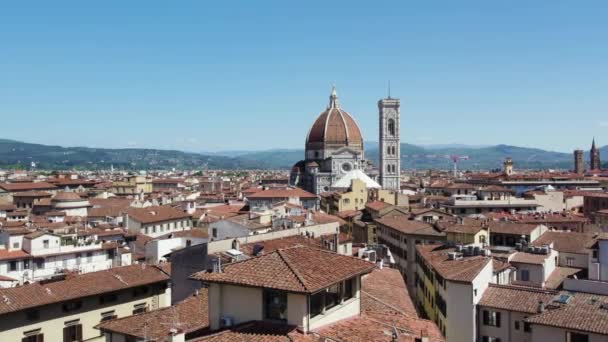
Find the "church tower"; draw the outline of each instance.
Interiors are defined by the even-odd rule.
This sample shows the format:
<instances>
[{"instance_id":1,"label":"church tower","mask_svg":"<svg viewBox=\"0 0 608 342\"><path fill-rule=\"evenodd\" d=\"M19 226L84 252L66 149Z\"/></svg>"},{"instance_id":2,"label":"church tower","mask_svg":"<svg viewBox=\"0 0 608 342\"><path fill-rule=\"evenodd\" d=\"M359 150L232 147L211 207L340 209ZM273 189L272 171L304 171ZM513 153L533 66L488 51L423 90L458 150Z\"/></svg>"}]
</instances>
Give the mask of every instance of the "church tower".
<instances>
[{"instance_id":1,"label":"church tower","mask_svg":"<svg viewBox=\"0 0 608 342\"><path fill-rule=\"evenodd\" d=\"M593 170L600 170L601 168L600 155L600 151L596 147L595 143L595 139L593 139L592 144L592 146L590 152L590 169Z\"/></svg>"},{"instance_id":2,"label":"church tower","mask_svg":"<svg viewBox=\"0 0 608 342\"><path fill-rule=\"evenodd\" d=\"M383 189L399 191L400 185L400 100L391 98L389 93L389 97L378 101L379 117L379 165L380 183Z\"/></svg>"}]
</instances>

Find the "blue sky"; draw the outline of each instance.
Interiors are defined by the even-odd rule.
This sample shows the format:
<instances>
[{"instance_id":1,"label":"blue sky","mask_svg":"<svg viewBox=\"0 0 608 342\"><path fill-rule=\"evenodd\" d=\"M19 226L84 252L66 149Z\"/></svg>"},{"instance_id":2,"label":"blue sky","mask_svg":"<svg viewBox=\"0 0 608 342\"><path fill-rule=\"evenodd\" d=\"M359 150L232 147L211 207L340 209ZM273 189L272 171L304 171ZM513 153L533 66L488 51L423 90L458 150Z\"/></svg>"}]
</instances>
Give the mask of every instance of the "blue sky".
<instances>
[{"instance_id":1,"label":"blue sky","mask_svg":"<svg viewBox=\"0 0 608 342\"><path fill-rule=\"evenodd\" d=\"M509 144L565 151L588 146L593 135L601 146L608 143L608 1L551 1L273 1L177 1L77 1L5 2L0 5L0 137L49 144L73 146L174 148L195 151L302 147L310 124L326 106L331 84L336 83L342 106L356 118L366 140L377 141L377 99L386 95L387 81L391 80L393 97L402 98L402 141L417 144Z\"/></svg>"}]
</instances>

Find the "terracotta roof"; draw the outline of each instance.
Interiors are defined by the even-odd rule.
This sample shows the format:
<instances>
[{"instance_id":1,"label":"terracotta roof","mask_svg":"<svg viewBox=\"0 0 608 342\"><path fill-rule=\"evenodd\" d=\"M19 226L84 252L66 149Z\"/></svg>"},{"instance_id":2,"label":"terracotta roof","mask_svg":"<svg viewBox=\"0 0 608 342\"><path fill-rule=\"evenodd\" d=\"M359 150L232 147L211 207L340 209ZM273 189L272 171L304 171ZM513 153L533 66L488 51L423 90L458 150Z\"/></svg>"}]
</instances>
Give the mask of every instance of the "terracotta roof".
<instances>
[{"instance_id":1,"label":"terracotta roof","mask_svg":"<svg viewBox=\"0 0 608 342\"><path fill-rule=\"evenodd\" d=\"M472 219L468 218L461 218L459 222L459 219L453 220L445 220L437 222L437 227L442 231L447 232L458 233L475 234L485 228L485 223L481 220Z\"/></svg>"},{"instance_id":2,"label":"terracotta roof","mask_svg":"<svg viewBox=\"0 0 608 342\"><path fill-rule=\"evenodd\" d=\"M152 207L140 208L130 208L126 211L129 217L134 219L142 223L151 223L174 220L187 218L191 218L191 215L183 211L174 208L169 206L150 206Z\"/></svg>"},{"instance_id":3,"label":"terracotta roof","mask_svg":"<svg viewBox=\"0 0 608 342\"><path fill-rule=\"evenodd\" d=\"M39 306L61 302L93 295L121 290L154 283L169 281L169 277L158 268L154 266L132 265L78 275L65 280L45 284L35 283L13 288L0 288L0 298L8 298L0 302L0 314L18 311Z\"/></svg>"},{"instance_id":4,"label":"terracotta roof","mask_svg":"<svg viewBox=\"0 0 608 342\"><path fill-rule=\"evenodd\" d=\"M0 188L8 192L18 192L32 190L55 190L58 188L54 185L46 182L19 182L15 183L0 183Z\"/></svg>"},{"instance_id":5,"label":"terracotta roof","mask_svg":"<svg viewBox=\"0 0 608 342\"><path fill-rule=\"evenodd\" d=\"M9 251L6 249L0 249L0 260L5 261L10 260L21 259L30 257L30 254L26 252L21 250Z\"/></svg>"},{"instance_id":6,"label":"terracotta roof","mask_svg":"<svg viewBox=\"0 0 608 342\"><path fill-rule=\"evenodd\" d=\"M55 201L81 201L83 200L77 193L73 192L58 192L57 194L53 196L52 200Z\"/></svg>"},{"instance_id":7,"label":"terracotta roof","mask_svg":"<svg viewBox=\"0 0 608 342\"><path fill-rule=\"evenodd\" d=\"M145 338L149 341L165 341L165 338L169 335L171 327L168 323L178 318L180 324L179 329L187 334L208 328L208 294L207 289L201 288L198 295L194 295L187 298L182 301L171 306L139 314L116 319L104 322L95 327L103 332L109 332L132 336L141 338Z\"/></svg>"},{"instance_id":8,"label":"terracotta roof","mask_svg":"<svg viewBox=\"0 0 608 342\"><path fill-rule=\"evenodd\" d=\"M557 289L561 287L565 279L569 278L582 271L584 269L577 268L558 266L556 266L553 272L549 276L546 281L545 287L549 289Z\"/></svg>"},{"instance_id":9,"label":"terracotta roof","mask_svg":"<svg viewBox=\"0 0 608 342\"><path fill-rule=\"evenodd\" d=\"M319 337L316 341L338 341L361 342L373 341L378 342L410 342L419 341L423 337L427 337L429 342L434 342L445 341L440 331L434 322L427 320L420 319L414 316L390 313L368 313L354 318L341 320L333 324L316 329L313 334ZM392 335L396 331L397 335L395 340Z\"/></svg>"},{"instance_id":10,"label":"terracotta roof","mask_svg":"<svg viewBox=\"0 0 608 342\"><path fill-rule=\"evenodd\" d=\"M533 231L539 226L536 224L529 224L519 223L500 221L489 221L488 224L491 233L511 234L516 235L528 235Z\"/></svg>"},{"instance_id":11,"label":"terracotta roof","mask_svg":"<svg viewBox=\"0 0 608 342\"><path fill-rule=\"evenodd\" d=\"M367 202L365 206L367 208L377 211L379 211L385 208L392 206L391 204L381 201L374 201L370 202Z\"/></svg>"},{"instance_id":12,"label":"terracotta roof","mask_svg":"<svg viewBox=\"0 0 608 342\"><path fill-rule=\"evenodd\" d=\"M124 211L124 209L117 207L103 207L99 208L88 208L87 213L89 218L90 217L118 217L122 215Z\"/></svg>"},{"instance_id":13,"label":"terracotta roof","mask_svg":"<svg viewBox=\"0 0 608 342\"><path fill-rule=\"evenodd\" d=\"M509 258L509 262L514 263L534 264L539 265L543 265L546 259L552 255L550 254L541 254L531 253L520 251L515 253Z\"/></svg>"},{"instance_id":14,"label":"terracotta roof","mask_svg":"<svg viewBox=\"0 0 608 342\"><path fill-rule=\"evenodd\" d=\"M366 275L362 278L362 283L361 310L367 312L387 312L408 314L417 318L417 313L414 305L410 297L403 277L397 269L386 268L380 269L376 268L370 273Z\"/></svg>"},{"instance_id":15,"label":"terracotta roof","mask_svg":"<svg viewBox=\"0 0 608 342\"><path fill-rule=\"evenodd\" d=\"M27 191L19 192L13 195L14 198L25 197L32 197L36 198L49 197L49 198L53 196L51 193L43 191L39 191L31 190L32 191Z\"/></svg>"},{"instance_id":16,"label":"terracotta roof","mask_svg":"<svg viewBox=\"0 0 608 342\"><path fill-rule=\"evenodd\" d=\"M532 246L538 246L547 245L553 242L553 248L559 252L569 253L586 254L588 253L590 247L594 244L596 235L589 233L570 232L560 231L547 231L531 243Z\"/></svg>"},{"instance_id":17,"label":"terracotta roof","mask_svg":"<svg viewBox=\"0 0 608 342\"><path fill-rule=\"evenodd\" d=\"M362 148L363 144L362 136L358 126L353 118L347 112L342 110L338 106L334 106L327 109L319 115L311 127L307 136L306 142L307 148L312 144L320 144L321 146L330 145L335 145L352 146Z\"/></svg>"},{"instance_id":18,"label":"terracotta roof","mask_svg":"<svg viewBox=\"0 0 608 342\"><path fill-rule=\"evenodd\" d=\"M490 284L483 294L478 305L489 308L534 314L537 313L539 302L548 303L554 298L557 293L556 291L525 287L500 285Z\"/></svg>"},{"instance_id":19,"label":"terracotta roof","mask_svg":"<svg viewBox=\"0 0 608 342\"><path fill-rule=\"evenodd\" d=\"M224 266L222 272L201 272L194 274L191 278L203 281L269 288L300 293L312 293L348 278L371 271L375 266L371 263L359 259L305 246L297 246L290 248L278 250L261 256L230 264Z\"/></svg>"},{"instance_id":20,"label":"terracotta roof","mask_svg":"<svg viewBox=\"0 0 608 342\"><path fill-rule=\"evenodd\" d=\"M192 340L190 342L251 342L292 342L301 340L304 341L311 341L298 332L296 326L289 325L264 321L250 321L219 332Z\"/></svg>"},{"instance_id":21,"label":"terracotta roof","mask_svg":"<svg viewBox=\"0 0 608 342\"><path fill-rule=\"evenodd\" d=\"M561 292L560 295L568 296L570 297L562 297L569 300L563 300L564 304L554 300L550 304L546 306L544 311L528 318L527 321L536 324L588 332L604 335L608 335L608 311L605 307L608 302L608 296L584 293Z\"/></svg>"},{"instance_id":22,"label":"terracotta roof","mask_svg":"<svg viewBox=\"0 0 608 342\"><path fill-rule=\"evenodd\" d=\"M512 190L505 187L500 186L496 185L489 185L491 186L486 186L480 189L479 190L479 191L484 192L503 192L514 193L516 192Z\"/></svg>"},{"instance_id":23,"label":"terracotta roof","mask_svg":"<svg viewBox=\"0 0 608 342\"><path fill-rule=\"evenodd\" d=\"M448 253L456 250L453 248L448 248L442 245L416 245L416 249L418 253L429 265L445 279L460 282L470 282L474 280L481 271L493 259L483 256L468 256L458 260L449 260Z\"/></svg>"},{"instance_id":24,"label":"terracotta roof","mask_svg":"<svg viewBox=\"0 0 608 342\"><path fill-rule=\"evenodd\" d=\"M384 217L374 220L378 223L391 228L400 232L407 234L421 235L434 236L444 236L445 234L436 230L431 224L424 222L416 220L409 220L402 216L384 216Z\"/></svg>"},{"instance_id":25,"label":"terracotta roof","mask_svg":"<svg viewBox=\"0 0 608 342\"><path fill-rule=\"evenodd\" d=\"M271 189L267 190L259 191L247 196L248 199L261 199L284 198L306 198L308 199L317 198L317 196L313 194L299 188L292 189Z\"/></svg>"}]
</instances>

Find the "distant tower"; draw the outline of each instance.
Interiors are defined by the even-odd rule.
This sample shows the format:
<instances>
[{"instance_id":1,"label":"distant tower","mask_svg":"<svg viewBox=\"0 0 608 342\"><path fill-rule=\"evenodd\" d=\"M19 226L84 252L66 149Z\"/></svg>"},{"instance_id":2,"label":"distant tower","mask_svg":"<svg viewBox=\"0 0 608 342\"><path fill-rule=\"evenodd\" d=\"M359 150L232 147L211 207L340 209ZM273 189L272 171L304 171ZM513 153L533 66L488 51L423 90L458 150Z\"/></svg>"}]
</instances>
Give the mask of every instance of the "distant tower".
<instances>
[{"instance_id":1,"label":"distant tower","mask_svg":"<svg viewBox=\"0 0 608 342\"><path fill-rule=\"evenodd\" d=\"M593 170L600 170L601 168L600 155L600 151L596 147L595 143L595 139L593 139L592 144L592 146L590 152L590 169Z\"/></svg>"},{"instance_id":2,"label":"distant tower","mask_svg":"<svg viewBox=\"0 0 608 342\"><path fill-rule=\"evenodd\" d=\"M575 150L574 153L574 172L578 174L583 174L584 172L583 152L583 150Z\"/></svg>"},{"instance_id":3,"label":"distant tower","mask_svg":"<svg viewBox=\"0 0 608 342\"><path fill-rule=\"evenodd\" d=\"M513 162L511 158L509 157L507 157L503 163L503 167L504 173L508 176L512 175L513 173Z\"/></svg>"},{"instance_id":4,"label":"distant tower","mask_svg":"<svg viewBox=\"0 0 608 342\"><path fill-rule=\"evenodd\" d=\"M389 96L378 101L379 115L379 167L380 183L383 189L400 191L400 185L400 100L391 98L389 91Z\"/></svg>"}]
</instances>

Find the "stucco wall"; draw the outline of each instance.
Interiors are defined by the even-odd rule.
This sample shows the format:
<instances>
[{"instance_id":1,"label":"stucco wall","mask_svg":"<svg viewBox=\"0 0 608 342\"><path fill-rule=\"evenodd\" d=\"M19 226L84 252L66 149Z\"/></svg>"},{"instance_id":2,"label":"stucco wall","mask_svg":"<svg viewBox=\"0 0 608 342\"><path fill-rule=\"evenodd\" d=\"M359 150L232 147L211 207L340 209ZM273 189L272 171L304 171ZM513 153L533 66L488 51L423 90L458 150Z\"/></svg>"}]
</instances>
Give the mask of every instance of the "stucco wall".
<instances>
[{"instance_id":1,"label":"stucco wall","mask_svg":"<svg viewBox=\"0 0 608 342\"><path fill-rule=\"evenodd\" d=\"M162 292L158 295L154 295L152 290L149 295L133 298L131 289L118 294L118 300L113 303L101 305L97 296L91 297L83 300L82 308L72 312L63 312L61 303L40 308L40 319L33 321L28 320L24 311L3 315L0 319L0 341L21 341L24 332L39 329L44 335L45 341L63 341L63 329L67 321L79 319L82 326L83 339L103 340L100 331L92 327L100 323L102 313L114 310L118 318L132 315L134 305L144 303L148 304L149 309L164 307L170 305L170 290Z\"/></svg>"}]
</instances>

